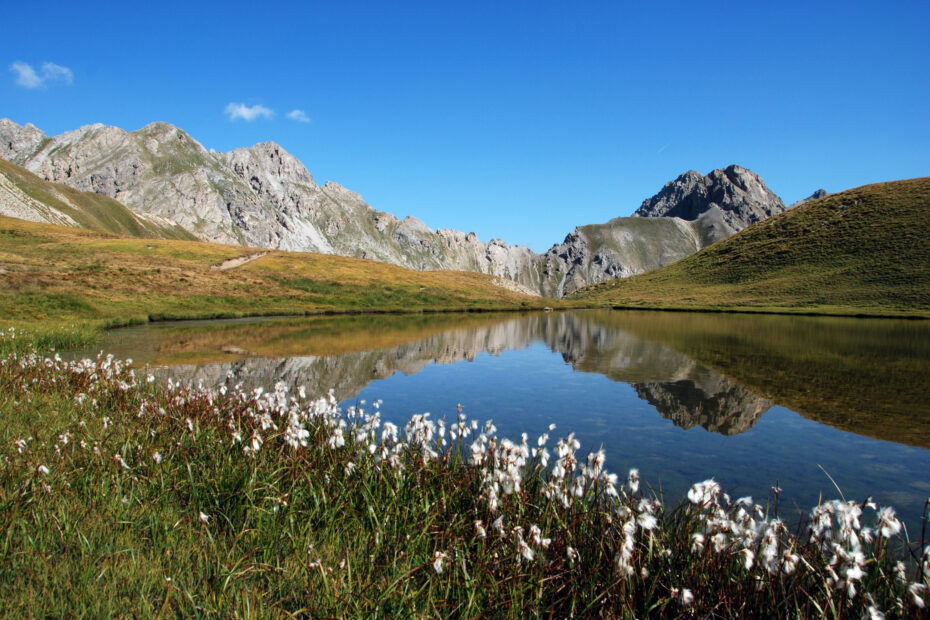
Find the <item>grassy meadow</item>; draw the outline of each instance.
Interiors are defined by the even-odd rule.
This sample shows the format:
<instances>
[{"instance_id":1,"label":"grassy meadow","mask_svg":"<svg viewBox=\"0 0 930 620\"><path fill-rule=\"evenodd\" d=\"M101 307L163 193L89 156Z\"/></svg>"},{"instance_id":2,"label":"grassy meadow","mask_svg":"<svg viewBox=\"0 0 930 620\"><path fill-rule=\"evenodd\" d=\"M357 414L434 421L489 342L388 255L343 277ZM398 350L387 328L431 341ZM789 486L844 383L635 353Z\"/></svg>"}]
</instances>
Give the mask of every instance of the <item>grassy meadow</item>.
<instances>
[{"instance_id":1,"label":"grassy meadow","mask_svg":"<svg viewBox=\"0 0 930 620\"><path fill-rule=\"evenodd\" d=\"M930 591L930 546L915 532L908 539L892 509L844 500L826 501L811 510L808 525L792 532L777 517L777 505L757 505L749 498L732 499L712 480L695 483L682 506L666 507L642 486L634 469L621 478L604 469L603 450L584 455L574 438L543 435L510 440L497 436L495 427L451 412L446 420L414 415L403 428L380 420L377 402L341 412L332 398L288 393L283 385L247 393L160 385L110 357L69 363L27 352L0 359L0 529L0 614L5 616L428 617L881 617L921 617Z\"/></svg>"},{"instance_id":2,"label":"grassy meadow","mask_svg":"<svg viewBox=\"0 0 930 620\"><path fill-rule=\"evenodd\" d=\"M759 223L674 264L649 273L590 286L574 294L570 299L587 304L619 307L692 309L697 310L738 310L832 314L910 316L930 316L930 240L924 232L930 228L930 177L863 186L816 200Z\"/></svg>"},{"instance_id":3,"label":"grassy meadow","mask_svg":"<svg viewBox=\"0 0 930 620\"><path fill-rule=\"evenodd\" d=\"M261 254L263 250L191 241L133 238L79 229L32 223L0 216L0 326L16 326L36 333L43 342L65 344L92 334L94 328L172 318L196 318L348 312L403 312L531 309L555 302L514 292L496 285L492 277L476 273L441 271L417 271L368 260L307 253L274 251L234 268L217 269L225 260Z\"/></svg>"}]
</instances>

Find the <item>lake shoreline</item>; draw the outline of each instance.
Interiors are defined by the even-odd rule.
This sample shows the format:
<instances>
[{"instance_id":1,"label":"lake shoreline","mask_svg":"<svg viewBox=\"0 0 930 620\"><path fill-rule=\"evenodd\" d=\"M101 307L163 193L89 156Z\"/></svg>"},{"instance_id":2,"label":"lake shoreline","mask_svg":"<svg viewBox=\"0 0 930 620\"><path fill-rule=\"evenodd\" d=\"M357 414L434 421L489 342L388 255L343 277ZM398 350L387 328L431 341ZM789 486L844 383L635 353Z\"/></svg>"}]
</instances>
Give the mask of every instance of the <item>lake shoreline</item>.
<instances>
[{"instance_id":1,"label":"lake shoreline","mask_svg":"<svg viewBox=\"0 0 930 620\"><path fill-rule=\"evenodd\" d=\"M750 307L721 308L707 307L696 308L668 306L588 305L581 306L555 305L532 307L460 307L404 309L393 308L377 309L340 309L310 310L303 312L222 312L153 314L144 319L113 320L108 322L100 328L106 330L152 323L195 321L217 319L277 318L308 318L326 316L428 315L435 314L469 314L555 312L610 310L619 312L632 311L681 313L734 314L839 318L884 319L921 321L930 320L930 313L897 313L844 310L833 311L829 310L816 311L797 309L758 309ZM550 299L556 303L561 300Z\"/></svg>"},{"instance_id":2,"label":"lake shoreline","mask_svg":"<svg viewBox=\"0 0 930 620\"><path fill-rule=\"evenodd\" d=\"M602 309L607 308L618 311L678 312L683 313L734 314L793 316L859 318L868 319L888 319L921 321L930 319L930 311L892 312L861 310L856 309L820 310L813 310L785 308L755 308L750 306L734 307L702 307L668 306L605 305L588 307L584 309Z\"/></svg>"}]
</instances>

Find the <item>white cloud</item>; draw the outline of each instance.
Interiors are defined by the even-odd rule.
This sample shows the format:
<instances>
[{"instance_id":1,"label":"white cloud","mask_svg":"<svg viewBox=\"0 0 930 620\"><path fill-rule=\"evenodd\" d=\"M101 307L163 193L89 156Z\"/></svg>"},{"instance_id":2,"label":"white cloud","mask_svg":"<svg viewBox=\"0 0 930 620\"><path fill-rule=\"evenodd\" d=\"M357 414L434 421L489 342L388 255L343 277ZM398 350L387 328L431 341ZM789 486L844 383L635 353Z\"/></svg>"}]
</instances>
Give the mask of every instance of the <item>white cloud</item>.
<instances>
[{"instance_id":1,"label":"white cloud","mask_svg":"<svg viewBox=\"0 0 930 620\"><path fill-rule=\"evenodd\" d=\"M20 61L16 61L10 65L9 70L16 74L15 83L27 89L36 89L45 87L48 82L61 82L69 85L73 83L73 73L71 69L51 62L44 62L41 68L41 73L37 72L30 64Z\"/></svg>"},{"instance_id":2,"label":"white cloud","mask_svg":"<svg viewBox=\"0 0 930 620\"><path fill-rule=\"evenodd\" d=\"M73 73L71 69L51 62L45 62L42 66L43 79L51 81L61 81L69 85L73 83Z\"/></svg>"},{"instance_id":3,"label":"white cloud","mask_svg":"<svg viewBox=\"0 0 930 620\"><path fill-rule=\"evenodd\" d=\"M248 106L242 103L231 102L226 106L225 111L230 120L242 119L246 121L252 121L258 118L264 118L269 119L274 116L274 111L264 106L256 104L252 106Z\"/></svg>"},{"instance_id":4,"label":"white cloud","mask_svg":"<svg viewBox=\"0 0 930 620\"><path fill-rule=\"evenodd\" d=\"M73 83L73 73L71 69L51 62L44 62L41 68L41 73L39 73L28 63L17 61L10 65L9 70L16 74L15 83L27 89L37 89L45 86L47 82L62 82L69 85Z\"/></svg>"},{"instance_id":5,"label":"white cloud","mask_svg":"<svg viewBox=\"0 0 930 620\"><path fill-rule=\"evenodd\" d=\"M37 88L42 85L43 81L36 73L34 69L29 64L18 61L10 65L10 71L15 72L17 75L15 82L19 85L31 89Z\"/></svg>"},{"instance_id":6,"label":"white cloud","mask_svg":"<svg viewBox=\"0 0 930 620\"><path fill-rule=\"evenodd\" d=\"M300 122L305 123L309 123L310 119L307 115L303 110L296 109L287 113L287 118Z\"/></svg>"}]
</instances>

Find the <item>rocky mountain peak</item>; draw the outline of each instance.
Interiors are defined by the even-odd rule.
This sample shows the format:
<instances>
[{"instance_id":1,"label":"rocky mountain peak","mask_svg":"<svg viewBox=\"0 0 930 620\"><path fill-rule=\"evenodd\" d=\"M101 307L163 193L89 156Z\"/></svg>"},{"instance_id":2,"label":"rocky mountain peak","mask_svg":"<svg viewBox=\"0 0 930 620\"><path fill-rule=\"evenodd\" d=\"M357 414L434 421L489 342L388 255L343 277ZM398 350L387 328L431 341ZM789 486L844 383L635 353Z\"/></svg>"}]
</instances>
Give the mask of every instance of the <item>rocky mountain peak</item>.
<instances>
[{"instance_id":1,"label":"rocky mountain peak","mask_svg":"<svg viewBox=\"0 0 930 620\"><path fill-rule=\"evenodd\" d=\"M665 184L660 192L643 202L633 215L640 217L677 217L691 221L696 220L709 211L716 211L720 219L736 231L748 225L784 211L786 207L779 197L769 190L762 179L752 171L737 165L731 165L723 169L716 169L705 175L692 171L685 172L673 181Z\"/></svg>"},{"instance_id":2,"label":"rocky mountain peak","mask_svg":"<svg viewBox=\"0 0 930 620\"><path fill-rule=\"evenodd\" d=\"M155 136L160 135L173 136L184 132L172 124L162 121L155 121L148 124L138 131L140 134Z\"/></svg>"},{"instance_id":3,"label":"rocky mountain peak","mask_svg":"<svg viewBox=\"0 0 930 620\"><path fill-rule=\"evenodd\" d=\"M0 123L0 155L5 159L19 163L27 157L38 150L47 138L45 134L31 123L21 126L7 118L1 118Z\"/></svg>"},{"instance_id":4,"label":"rocky mountain peak","mask_svg":"<svg viewBox=\"0 0 930 620\"><path fill-rule=\"evenodd\" d=\"M149 124L139 130L130 133L130 135L143 137L147 140L154 140L160 144L168 144L173 142L184 143L189 143L198 150L206 150L201 144L191 137L183 130L169 123L161 121L156 121Z\"/></svg>"},{"instance_id":5,"label":"rocky mountain peak","mask_svg":"<svg viewBox=\"0 0 930 620\"><path fill-rule=\"evenodd\" d=\"M310 186L315 185L312 175L297 158L293 156L277 143L269 141L257 144L251 147L236 149L226 154L227 163L231 166L240 177L248 179L253 175L260 172L265 176L278 182L297 183Z\"/></svg>"}]
</instances>

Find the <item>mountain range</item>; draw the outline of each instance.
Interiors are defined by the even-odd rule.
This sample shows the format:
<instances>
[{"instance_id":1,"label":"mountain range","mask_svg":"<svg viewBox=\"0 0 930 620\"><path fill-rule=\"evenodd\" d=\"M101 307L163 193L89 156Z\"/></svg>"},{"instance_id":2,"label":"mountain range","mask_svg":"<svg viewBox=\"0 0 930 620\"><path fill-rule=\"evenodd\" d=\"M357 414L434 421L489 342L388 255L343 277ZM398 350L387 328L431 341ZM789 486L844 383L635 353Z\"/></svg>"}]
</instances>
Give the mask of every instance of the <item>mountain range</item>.
<instances>
[{"instance_id":1,"label":"mountain range","mask_svg":"<svg viewBox=\"0 0 930 620\"><path fill-rule=\"evenodd\" d=\"M15 165L0 168L0 213L37 221L80 226L151 237L194 237L201 240L254 247L313 252L371 259L421 270L442 269L480 272L512 280L523 290L558 298L591 284L643 273L677 261L756 222L788 209L755 172L733 165L704 174L688 170L644 202L632 217L619 217L602 224L580 226L542 255L496 238L484 243L474 234L445 229L434 230L414 217L399 218L369 206L360 195L331 181L319 186L301 162L272 141L224 153L208 150L181 129L160 121L133 132L99 124L89 125L51 138L30 123L22 126L8 119L0 119L0 157ZM78 206L90 203L110 216L124 222L120 230L112 230L112 223L97 225ZM111 199L102 205L94 197L69 196L65 187Z\"/></svg>"}]
</instances>

